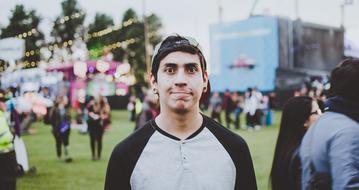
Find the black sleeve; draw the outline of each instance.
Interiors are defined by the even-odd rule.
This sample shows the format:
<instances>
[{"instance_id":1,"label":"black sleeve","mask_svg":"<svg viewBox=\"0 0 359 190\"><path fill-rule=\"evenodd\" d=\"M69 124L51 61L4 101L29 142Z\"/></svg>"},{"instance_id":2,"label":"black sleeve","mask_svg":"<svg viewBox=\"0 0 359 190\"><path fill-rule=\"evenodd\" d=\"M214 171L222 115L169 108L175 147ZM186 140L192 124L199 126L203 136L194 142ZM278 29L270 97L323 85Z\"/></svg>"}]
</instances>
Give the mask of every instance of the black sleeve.
<instances>
[{"instance_id":1,"label":"black sleeve","mask_svg":"<svg viewBox=\"0 0 359 190\"><path fill-rule=\"evenodd\" d=\"M236 175L235 190L256 190L257 188L256 180L252 160L249 149L247 144L243 138L220 125L220 124L205 116L203 116L206 127L213 133L229 154L233 161L235 165L236 169Z\"/></svg>"},{"instance_id":2,"label":"black sleeve","mask_svg":"<svg viewBox=\"0 0 359 190\"><path fill-rule=\"evenodd\" d=\"M131 189L130 184L130 178L132 171L129 171L128 164L127 167L124 159L119 150L120 149L119 144L113 151L108 164L106 176L105 186L105 190L116 190L118 189L129 190Z\"/></svg>"},{"instance_id":3,"label":"black sleeve","mask_svg":"<svg viewBox=\"0 0 359 190\"><path fill-rule=\"evenodd\" d=\"M131 188L130 183L130 179L135 166L140 156L148 141L152 135L156 130L149 124L154 120L150 120L152 121L147 122L143 127L136 131L131 135L124 140L115 147L112 153L108 164L105 182L105 190L130 190Z\"/></svg>"},{"instance_id":4,"label":"black sleeve","mask_svg":"<svg viewBox=\"0 0 359 190\"><path fill-rule=\"evenodd\" d=\"M241 138L242 142L241 145L242 143L241 153L237 153L240 154L238 163L236 163L236 166L240 169L236 169L238 174L236 177L236 188L234 189L241 189L239 190L245 189L249 189L247 190L254 189L252 190L257 189L256 179L251 156L248 146L245 141Z\"/></svg>"}]
</instances>

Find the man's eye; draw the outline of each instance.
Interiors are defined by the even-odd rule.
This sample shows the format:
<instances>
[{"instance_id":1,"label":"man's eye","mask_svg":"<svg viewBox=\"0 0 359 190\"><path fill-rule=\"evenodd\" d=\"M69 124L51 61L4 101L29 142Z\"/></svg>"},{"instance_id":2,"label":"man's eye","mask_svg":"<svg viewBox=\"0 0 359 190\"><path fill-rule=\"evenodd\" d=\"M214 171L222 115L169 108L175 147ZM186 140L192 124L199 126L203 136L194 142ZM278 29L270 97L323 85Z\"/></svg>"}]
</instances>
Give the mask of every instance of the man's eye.
<instances>
[{"instance_id":1,"label":"man's eye","mask_svg":"<svg viewBox=\"0 0 359 190\"><path fill-rule=\"evenodd\" d=\"M197 67L193 66L191 66L187 68L187 71L190 73L194 73L198 71Z\"/></svg>"},{"instance_id":2,"label":"man's eye","mask_svg":"<svg viewBox=\"0 0 359 190\"><path fill-rule=\"evenodd\" d=\"M170 67L166 68L164 71L167 73L174 73L174 69Z\"/></svg>"}]
</instances>

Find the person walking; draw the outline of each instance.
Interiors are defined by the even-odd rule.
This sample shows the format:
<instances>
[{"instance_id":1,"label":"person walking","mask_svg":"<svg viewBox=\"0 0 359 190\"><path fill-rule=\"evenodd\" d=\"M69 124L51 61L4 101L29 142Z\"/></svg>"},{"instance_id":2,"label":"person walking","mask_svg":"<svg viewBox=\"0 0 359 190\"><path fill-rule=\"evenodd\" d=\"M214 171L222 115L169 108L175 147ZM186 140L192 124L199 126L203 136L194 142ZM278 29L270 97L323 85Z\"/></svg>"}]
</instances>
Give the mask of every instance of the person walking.
<instances>
[{"instance_id":1,"label":"person walking","mask_svg":"<svg viewBox=\"0 0 359 190\"><path fill-rule=\"evenodd\" d=\"M70 124L71 126L71 121L70 108L68 100L66 96L58 96L56 99L50 115L51 120L52 132L56 142L56 151L58 159L61 160L62 152L62 146L64 146L65 162L71 162L72 160L69 153L69 138L71 129Z\"/></svg>"},{"instance_id":2,"label":"person walking","mask_svg":"<svg viewBox=\"0 0 359 190\"><path fill-rule=\"evenodd\" d=\"M229 130L230 128L230 126L233 121L231 117L231 115L235 107L234 103L232 99L232 95L230 91L227 89L224 94L222 107L225 112L225 118L226 126Z\"/></svg>"},{"instance_id":3,"label":"person walking","mask_svg":"<svg viewBox=\"0 0 359 190\"><path fill-rule=\"evenodd\" d=\"M219 92L214 92L210 99L210 102L209 109L211 113L211 119L216 120L221 124L222 122L221 118L222 104L222 100L219 94Z\"/></svg>"},{"instance_id":4,"label":"person walking","mask_svg":"<svg viewBox=\"0 0 359 190\"><path fill-rule=\"evenodd\" d=\"M93 101L89 103L88 112L88 130L90 138L90 144L91 150L92 160L98 160L101 158L102 146L102 139L104 131L104 127L102 126L101 111L101 107L100 103L98 99L94 99Z\"/></svg>"}]
</instances>

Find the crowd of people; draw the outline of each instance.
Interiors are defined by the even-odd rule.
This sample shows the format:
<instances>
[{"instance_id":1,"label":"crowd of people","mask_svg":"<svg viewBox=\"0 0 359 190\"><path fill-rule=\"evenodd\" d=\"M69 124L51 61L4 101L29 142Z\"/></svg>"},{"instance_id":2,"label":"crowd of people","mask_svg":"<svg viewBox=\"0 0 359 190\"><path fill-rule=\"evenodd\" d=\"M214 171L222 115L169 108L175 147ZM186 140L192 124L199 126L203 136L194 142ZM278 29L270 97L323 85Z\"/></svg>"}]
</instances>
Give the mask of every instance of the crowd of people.
<instances>
[{"instance_id":1,"label":"crowd of people","mask_svg":"<svg viewBox=\"0 0 359 190\"><path fill-rule=\"evenodd\" d=\"M59 95L55 98L53 107L49 109L49 111L46 116L49 118L49 124L51 125L56 144L56 151L58 159L61 160L62 154L62 145L64 148L64 156L66 162L71 162L72 160L69 154L69 137L71 129L76 127L84 134L89 134L90 140L91 156L92 160L101 160L102 144L102 140L104 132L111 127L111 109L106 97L100 95L96 97L92 96L88 96L85 101L81 102L76 101L75 106L71 106L67 95ZM74 119L71 118L71 109L75 109L76 115Z\"/></svg>"},{"instance_id":2,"label":"crowd of people","mask_svg":"<svg viewBox=\"0 0 359 190\"><path fill-rule=\"evenodd\" d=\"M175 35L168 37L155 48L151 66L151 89L146 91L140 96L130 96L128 105L129 119L135 123L133 134L122 141L114 148L109 161L106 176L105 189L257 189L255 174L249 147L243 138L229 129L243 129L254 131L272 125L273 117L272 109L276 107L275 93L262 94L256 87L249 88L243 93L226 91L222 94L218 92L212 92L208 107L210 117L205 116L201 109L201 99L209 93L209 83L206 62L199 44L192 38ZM284 105L270 175L270 185L272 190L297 189L359 189L359 90L355 85L359 84L359 61L355 59L345 59L331 73L329 89L317 81L298 90ZM44 88L38 93L43 97L52 101L51 106L44 110L35 106L27 113L19 112L14 94L0 89L0 189L15 189L17 172L19 168L14 143L15 138L27 133L32 121L37 120L41 112L45 123L51 126L57 158L62 161L72 162L74 158L70 156L70 141L71 129L78 127L82 133L89 135L90 159L95 160L101 159L103 133L111 127L111 108L105 96L89 96L71 104L67 93L52 94L48 88ZM75 118L71 118L71 109L76 113ZM244 114L245 122L241 122L241 114Z\"/></svg>"},{"instance_id":3,"label":"crowd of people","mask_svg":"<svg viewBox=\"0 0 359 190\"><path fill-rule=\"evenodd\" d=\"M26 149L21 138L22 135L33 134L37 132L30 128L34 121L42 121L49 126L54 137L54 145L57 158L61 161L68 163L74 161L70 154L70 138L71 130L75 128L79 129L81 133L89 135L89 141L91 153L91 160L101 160L102 144L102 138L105 130L111 128L111 109L106 97L100 95L95 97L87 95L84 101L76 101L71 104L67 88L59 90L57 94L53 94L49 87L43 87L37 92L26 92L30 94L21 95L11 89L5 90L0 89L0 123L1 127L0 146L0 189L8 189L12 190L16 188L16 177L27 173L32 174L37 171L35 167L28 168L28 162ZM45 100L51 102L45 105L37 100ZM26 109L21 104L32 102ZM22 145L17 142L21 141ZM34 101L33 97L37 97ZM75 117L70 117L75 114Z\"/></svg>"},{"instance_id":4,"label":"crowd of people","mask_svg":"<svg viewBox=\"0 0 359 190\"><path fill-rule=\"evenodd\" d=\"M275 107L275 94L272 92L264 95L259 91L255 88L248 88L244 95L237 92L231 92L228 90L221 96L219 92L213 92L211 97L209 101L209 105L208 109L210 113L211 118L222 124L222 111L224 111L225 121L225 126L230 129L233 124L235 129L247 129L251 131L255 130L259 130L262 126L271 126L273 119L273 114L272 112ZM240 120L242 112L245 117L245 122L243 125Z\"/></svg>"}]
</instances>

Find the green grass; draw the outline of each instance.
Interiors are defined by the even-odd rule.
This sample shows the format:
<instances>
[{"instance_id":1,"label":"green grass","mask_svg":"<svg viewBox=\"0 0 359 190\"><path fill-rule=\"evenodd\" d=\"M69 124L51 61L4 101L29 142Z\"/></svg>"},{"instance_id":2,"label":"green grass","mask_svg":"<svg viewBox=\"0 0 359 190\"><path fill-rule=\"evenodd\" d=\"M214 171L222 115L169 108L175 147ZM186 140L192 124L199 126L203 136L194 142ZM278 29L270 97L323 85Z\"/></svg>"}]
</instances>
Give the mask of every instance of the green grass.
<instances>
[{"instance_id":1,"label":"green grass","mask_svg":"<svg viewBox=\"0 0 359 190\"><path fill-rule=\"evenodd\" d=\"M103 148L103 156L101 161L92 161L91 156L89 142L89 136L79 134L77 130L72 130L70 137L70 153L74 161L71 163L67 163L57 160L55 150L55 142L51 132L51 127L38 122L32 126L37 130L36 134L23 137L28 151L30 166L36 166L38 171L36 175L32 176L25 176L19 179L17 185L17 189L22 190L45 190L49 189L54 190L70 190L74 189L79 190L83 189L90 190L98 190L103 188L107 163L113 148L118 142L130 134L135 124L128 121L128 113L125 111L113 111L113 127L104 135ZM243 130L236 131L246 140L249 145L253 160L259 189L268 189L268 178L273 156L274 149L278 128L279 112L275 114L275 123L273 127L264 128L259 131L251 132Z\"/></svg>"}]
</instances>

